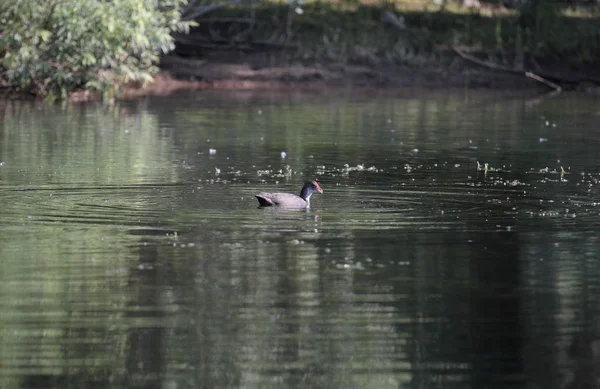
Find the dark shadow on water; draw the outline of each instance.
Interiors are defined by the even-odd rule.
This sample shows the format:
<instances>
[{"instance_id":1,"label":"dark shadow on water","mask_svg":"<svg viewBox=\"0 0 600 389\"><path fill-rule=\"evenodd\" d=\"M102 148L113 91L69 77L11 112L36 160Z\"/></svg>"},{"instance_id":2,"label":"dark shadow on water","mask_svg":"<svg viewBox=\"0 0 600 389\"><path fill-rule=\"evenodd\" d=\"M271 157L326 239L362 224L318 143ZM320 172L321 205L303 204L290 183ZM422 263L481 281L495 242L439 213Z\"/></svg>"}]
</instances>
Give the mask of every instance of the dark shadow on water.
<instances>
[{"instance_id":1,"label":"dark shadow on water","mask_svg":"<svg viewBox=\"0 0 600 389\"><path fill-rule=\"evenodd\" d=\"M125 362L126 373L123 377L125 386L132 388L147 388L152 389L162 387L164 371L166 367L164 354L166 350L164 343L167 332L163 326L152 325L144 326L144 319L150 317L150 323L157 321L160 317L153 317L152 312L161 306L161 295L162 287L160 270L164 269L159 262L159 254L155 246L141 247L139 251L140 259L140 264L137 269L130 269L131 279L127 287L131 294L127 310L126 321L138 324L128 329L125 344L126 351Z\"/></svg>"}]
</instances>

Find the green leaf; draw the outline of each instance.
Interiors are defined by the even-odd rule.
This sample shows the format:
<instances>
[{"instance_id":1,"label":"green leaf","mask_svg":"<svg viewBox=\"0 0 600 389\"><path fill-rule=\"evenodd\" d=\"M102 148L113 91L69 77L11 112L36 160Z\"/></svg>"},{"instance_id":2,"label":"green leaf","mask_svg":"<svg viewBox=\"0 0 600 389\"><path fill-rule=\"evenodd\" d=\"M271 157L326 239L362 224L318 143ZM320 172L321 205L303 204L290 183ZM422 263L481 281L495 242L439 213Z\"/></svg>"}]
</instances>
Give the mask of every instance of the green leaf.
<instances>
[{"instance_id":1,"label":"green leaf","mask_svg":"<svg viewBox=\"0 0 600 389\"><path fill-rule=\"evenodd\" d=\"M105 90L117 87L114 82L132 80L151 81L161 52L167 52L174 47L169 31L174 30L187 31L196 24L192 22L181 22L180 7L186 4L186 0L113 0L109 1L89 0L53 0L47 3L36 0L1 0L7 7L0 7L0 18L2 29L0 48L3 58L1 64L6 70L3 75L11 85L21 85L23 90L64 98L73 90L83 88Z\"/></svg>"},{"instance_id":2,"label":"green leaf","mask_svg":"<svg viewBox=\"0 0 600 389\"><path fill-rule=\"evenodd\" d=\"M83 54L82 62L84 66L88 66L93 65L96 63L96 59L94 55L91 53L87 52Z\"/></svg>"},{"instance_id":3,"label":"green leaf","mask_svg":"<svg viewBox=\"0 0 600 389\"><path fill-rule=\"evenodd\" d=\"M141 72L140 75L141 80L145 83L149 83L153 81L154 79L152 75L150 73L146 72Z\"/></svg>"},{"instance_id":4,"label":"green leaf","mask_svg":"<svg viewBox=\"0 0 600 389\"><path fill-rule=\"evenodd\" d=\"M39 34L40 37L43 42L48 42L50 39L52 35L52 34L50 31L46 30L41 30Z\"/></svg>"}]
</instances>

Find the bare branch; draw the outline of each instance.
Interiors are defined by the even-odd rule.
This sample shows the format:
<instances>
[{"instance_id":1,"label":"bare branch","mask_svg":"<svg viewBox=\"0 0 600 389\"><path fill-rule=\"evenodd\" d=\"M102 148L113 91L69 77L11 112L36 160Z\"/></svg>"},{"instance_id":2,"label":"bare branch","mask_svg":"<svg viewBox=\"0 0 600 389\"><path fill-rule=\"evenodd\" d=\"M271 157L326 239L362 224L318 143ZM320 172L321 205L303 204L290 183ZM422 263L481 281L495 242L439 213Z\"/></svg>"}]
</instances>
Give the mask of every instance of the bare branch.
<instances>
[{"instance_id":1,"label":"bare branch","mask_svg":"<svg viewBox=\"0 0 600 389\"><path fill-rule=\"evenodd\" d=\"M251 3L259 0L231 0L225 2L212 4L205 6L191 7L186 10L182 16L182 21L190 21L219 9L229 6L238 4L242 4Z\"/></svg>"},{"instance_id":2,"label":"bare branch","mask_svg":"<svg viewBox=\"0 0 600 389\"><path fill-rule=\"evenodd\" d=\"M554 82L558 82L564 86L569 84L574 85L584 82L591 82L596 84L600 84L600 78L587 75L583 75L576 73L561 73L545 72L540 69L538 69L535 73L508 67L497 64L487 61L481 60L475 57L465 53L456 47L452 46L452 50L463 59L481 66L496 70L522 75L542 83L547 86L559 92L562 91L562 86ZM553 83L550 79L554 81Z\"/></svg>"},{"instance_id":3,"label":"bare branch","mask_svg":"<svg viewBox=\"0 0 600 389\"><path fill-rule=\"evenodd\" d=\"M488 61L484 61L463 52L457 48L453 46L452 49L462 58L466 60L485 67L492 69L510 73L515 74L523 75L534 80L542 83L558 92L562 92L562 88L558 85L543 78L531 72L525 72L517 69L511 68L493 63Z\"/></svg>"},{"instance_id":4,"label":"bare branch","mask_svg":"<svg viewBox=\"0 0 600 389\"><path fill-rule=\"evenodd\" d=\"M481 60L462 51L456 47L452 45L452 50L458 55L462 58L468 61L472 62L481 66L496 70L498 70L515 74L523 74L524 72L516 69L493 63L494 62L485 61Z\"/></svg>"},{"instance_id":5,"label":"bare branch","mask_svg":"<svg viewBox=\"0 0 600 389\"><path fill-rule=\"evenodd\" d=\"M548 86L554 89L558 92L562 92L562 88L558 85L539 76L531 72L526 72L525 75L526 77L531 78Z\"/></svg>"}]
</instances>

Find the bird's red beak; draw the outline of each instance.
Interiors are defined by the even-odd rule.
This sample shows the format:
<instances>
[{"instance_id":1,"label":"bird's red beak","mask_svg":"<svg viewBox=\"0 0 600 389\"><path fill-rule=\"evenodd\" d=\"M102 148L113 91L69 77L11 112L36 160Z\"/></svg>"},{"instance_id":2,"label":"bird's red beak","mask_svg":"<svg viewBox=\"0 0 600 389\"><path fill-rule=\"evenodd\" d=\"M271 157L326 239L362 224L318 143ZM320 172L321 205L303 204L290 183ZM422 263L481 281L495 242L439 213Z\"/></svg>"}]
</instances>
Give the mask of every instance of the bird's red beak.
<instances>
[{"instance_id":1,"label":"bird's red beak","mask_svg":"<svg viewBox=\"0 0 600 389\"><path fill-rule=\"evenodd\" d=\"M318 192L322 194L323 192L322 188L319 186L318 182L314 182L314 186L315 185Z\"/></svg>"}]
</instances>

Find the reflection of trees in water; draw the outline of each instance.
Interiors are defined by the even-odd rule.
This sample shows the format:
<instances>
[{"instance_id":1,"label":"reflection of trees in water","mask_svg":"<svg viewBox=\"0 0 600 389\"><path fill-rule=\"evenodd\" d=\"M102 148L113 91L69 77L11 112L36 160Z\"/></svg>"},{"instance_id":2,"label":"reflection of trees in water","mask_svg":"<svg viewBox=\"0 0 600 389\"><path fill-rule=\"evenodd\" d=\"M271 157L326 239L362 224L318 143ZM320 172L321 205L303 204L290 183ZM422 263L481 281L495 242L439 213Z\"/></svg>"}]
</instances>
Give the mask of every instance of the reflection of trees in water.
<instances>
[{"instance_id":1,"label":"reflection of trees in water","mask_svg":"<svg viewBox=\"0 0 600 389\"><path fill-rule=\"evenodd\" d=\"M0 118L4 119L0 131L0 153L4 162L28 171L29 185L43 184L70 185L83 184L103 186L116 184L127 185L154 182L175 182L179 180L176 169L172 164L172 139L160 136L155 116L144 109L137 110L125 106L110 108L91 105L77 105L66 111L54 106L15 103L0 106ZM15 181L14 177L3 176L6 169L0 169L0 178Z\"/></svg>"},{"instance_id":2,"label":"reflection of trees in water","mask_svg":"<svg viewBox=\"0 0 600 389\"><path fill-rule=\"evenodd\" d=\"M137 269L131 267L130 272L131 279L128 286L129 298L125 320L132 325L126 330L125 373L122 378L127 387L134 388L147 388L152 389L162 387L162 377L166 367L164 342L167 341L167 330L163 325L155 325L163 315L163 305L173 302L169 301L162 301L164 291L159 275L165 268L165 264L159 263L158 251L156 246L147 246L140 248L140 263Z\"/></svg>"},{"instance_id":3,"label":"reflection of trees in water","mask_svg":"<svg viewBox=\"0 0 600 389\"><path fill-rule=\"evenodd\" d=\"M408 334L405 350L410 367L410 387L427 388L436 385L458 387L469 381L475 387L488 387L504 380L520 380L521 367L520 362L521 324L518 317L519 298L516 292L517 262L509 260L519 249L517 240L507 244L505 236L487 233L448 232L444 233L412 234L405 237L406 242L401 250L403 259L410 264L405 275L406 279L393 285L395 294L407 297L394 303L404 320L397 324L398 332Z\"/></svg>"},{"instance_id":4,"label":"reflection of trees in water","mask_svg":"<svg viewBox=\"0 0 600 389\"><path fill-rule=\"evenodd\" d=\"M65 228L59 224L53 224L48 228L42 229L22 230L16 243L4 241L0 248L3 270L0 274L1 293L6 304L0 317L0 324L4 330L0 334L2 362L2 387L44 388L89 387L105 386L112 382L121 382L119 372L123 369L125 337L120 329L124 326L123 317L125 303L120 292L123 280L118 269L127 265L127 255L105 256L104 244L99 237L106 237L106 231L101 228L92 233L86 228ZM19 247L18 256L14 252L15 247Z\"/></svg>"},{"instance_id":5,"label":"reflection of trees in water","mask_svg":"<svg viewBox=\"0 0 600 389\"><path fill-rule=\"evenodd\" d=\"M217 235L203 234L203 243L194 247L193 254L178 263L189 267L187 272L179 272L182 301L192 301L191 322L178 331L179 335L169 340L170 360L176 359L195 372L195 387L243 386L248 387L309 387L323 385L330 387L355 387L363 384L367 387L396 387L391 370L395 364L396 335L393 330L394 315L392 309L382 307L375 301L370 301L374 294L356 294L353 271L340 271L326 259L325 247L315 234L305 233L304 240L291 245L284 234L276 238L260 233L257 240L247 236L238 236L231 240L239 243L221 243ZM179 373L174 365L166 374L175 377ZM291 234L290 241L299 235Z\"/></svg>"},{"instance_id":6,"label":"reflection of trees in water","mask_svg":"<svg viewBox=\"0 0 600 389\"><path fill-rule=\"evenodd\" d=\"M522 259L525 269L524 273L526 304L523 313L529 331L528 342L524 355L533 376L537 382L546 383L546 387L555 387L559 382L561 388L596 388L600 382L600 309L598 305L600 301L600 271L597 263L599 242L595 233L572 233L565 231L542 234L529 234L526 243L527 251Z\"/></svg>"},{"instance_id":7,"label":"reflection of trees in water","mask_svg":"<svg viewBox=\"0 0 600 389\"><path fill-rule=\"evenodd\" d=\"M9 361L23 343L29 347L20 367L34 367L36 374L25 375L24 381L52 386L75 382L114 383L148 388L173 381L180 387L281 386L364 387L415 386L471 380L481 387L506 379L521 380L532 377L551 386L559 379L571 388L586 386L598 378L597 329L592 324L597 316L597 243L591 236L562 248L551 246L568 238L489 231L490 219L512 205L491 206L481 197L482 214L473 213L454 231L420 232L408 223L396 231L374 231L378 224L360 225L373 215L348 209L343 217L325 214L323 226L306 219L286 219L270 229L250 228L236 210L215 214L224 192L237 199L249 187L230 185L226 189L200 195L159 190L150 195L136 188L112 202L104 192L99 197L130 220L88 207L95 202L86 197L80 204L66 197L52 222L73 213L81 224L51 224L52 236L19 241L23 246L32 248L22 260L43 257L51 269L26 261L47 279L26 288L28 293L46 298L28 307L33 317L1 317L17 334L4 334L2 351ZM260 116L253 107L216 110L141 107L142 113L121 118L117 111L75 108L75 113L38 115L33 110L20 112L20 125L11 111L0 130L0 152L19 165L72 166L64 175L30 175L41 184L69 182L133 182L141 180L196 182L206 178L207 160L190 158L209 147L191 140L221 142L216 158L224 154L252 180L258 180L253 171L279 160L282 149L295 151L294 170L311 171L316 164L369 163L374 161L401 166L406 159L428 163L426 157L405 155L403 147L428 146L423 151L465 161L471 154L461 148L467 140L514 152L525 170L546 157L530 151L523 137L521 101L470 99L447 98L384 100L354 107L351 102L290 106L280 103L264 106ZM173 246L164 233L153 241L152 228L177 221L178 225L197 225L182 216L206 200L212 205L191 216L211 221L189 230L181 241L196 241L196 247ZM79 253L107 250L100 238L117 236L121 257L82 263ZM120 223L133 221L146 228L142 234L152 248L137 251L138 237L123 237ZM23 270L18 261L4 262L5 296L20 295L9 276ZM421 209L447 197L445 193L419 204ZM10 182L14 170L0 169L0 179ZM0 258L12 258L15 254L2 244ZM358 187L348 187L356 199L365 193ZM355 180L381 180L377 172ZM32 323L46 331L42 334L28 332ZM389 214L387 220L401 219L403 214ZM179 214L157 212L156 206ZM99 220L108 223L107 229L98 227ZM367 269L351 268L360 261ZM341 197L350 208L357 205ZM187 167L177 162L190 159Z\"/></svg>"},{"instance_id":8,"label":"reflection of trees in water","mask_svg":"<svg viewBox=\"0 0 600 389\"><path fill-rule=\"evenodd\" d=\"M383 93L354 97L362 103L358 104L347 96L337 99L319 96L303 99L296 94L276 94L277 99L252 97L243 108L227 99L228 94L212 92L201 95L199 104L174 108L167 104L149 106L160 122L173 127L173 141L182 140L178 144L179 153L189 159L201 153L197 163L199 170L191 169L188 173L197 179L209 171L202 156L208 153L208 147L217 147L217 156L210 160L210 168L217 163L223 172L230 167L248 174L254 181L256 170L266 169L270 165L273 170L279 170L289 163L294 171L313 175L316 165L342 168L345 162L352 166L362 164L386 168L391 164L401 166L416 159L409 151L416 148L438 157L440 152L460 148L460 159L469 146L468 140L481 147L491 141L495 147L512 150L522 134L522 100L513 98L499 98L497 94L441 93L420 91L416 93L398 92L393 99ZM280 158L281 150L289 153L286 161ZM224 100L218 110L214 108L215 101ZM489 127L482 131L482 123L491 123ZM248 161L255 166L248 170ZM226 153L228 160L220 159ZM189 142L198 138L201 142ZM503 123L495 128L494 123Z\"/></svg>"},{"instance_id":9,"label":"reflection of trees in water","mask_svg":"<svg viewBox=\"0 0 600 389\"><path fill-rule=\"evenodd\" d=\"M517 258L518 240L508 245L505 240L483 234L476 244L488 247L486 257L473 257L473 245L465 245L461 255L451 243L466 237L455 234L416 235L402 242L357 233L350 237L356 244L339 251L335 242L306 240L304 244L289 245L286 240L269 243L240 240L240 248L218 243L195 249L206 254L207 261L196 265L195 295L202 317L195 321L196 340L191 347L202 357L189 363L198 367L197 382L220 384L243 383L247 386L266 387L327 385L333 387L363 386L368 387L396 387L401 384L421 387L440 382L453 383L475 378L482 385L504 380L519 380L522 374L520 359L522 324L519 319L518 286L513 281L520 275L515 261L507 261L506 256ZM332 256L342 263L366 262L366 258L385 265L384 270L361 271L341 270L331 260ZM216 320L224 316L229 320Z\"/></svg>"},{"instance_id":10,"label":"reflection of trees in water","mask_svg":"<svg viewBox=\"0 0 600 389\"><path fill-rule=\"evenodd\" d=\"M554 253L540 252L541 242L525 240L514 233L407 233L395 239L367 232L341 233L337 241L302 232L303 242L289 243L299 235L246 231L236 231L224 242L223 232L197 231L197 246L185 248L159 247L157 273L141 271L130 281L131 307L165 304L160 313L179 307L189 307L159 323L160 331L138 323L131 315L126 355L130 383L155 386L157 372L182 385L194 376L193 388L238 385L265 387L297 386L386 387L400 384L421 387L444 383L450 385L470 380L481 386L535 380L555 387L558 378L572 382L590 382L597 373L586 358L595 357L594 344L587 341L594 328L583 326L583 338L567 324L556 323L558 300L550 296L558 282L568 313L574 299L589 303L587 313L593 312L594 292L582 286L595 284L597 278L590 258L587 270L568 265L571 253L562 253L566 260L552 260ZM342 270L331 259L341 263L371 260L386 266L380 270ZM145 264L150 264L152 255L145 251L141 255ZM552 280L552 273L567 279L567 284ZM594 244L590 240L588 257L593 258ZM575 276L585 278L572 284ZM541 255L545 261L534 260ZM350 241L355 245L339 244Z\"/></svg>"}]
</instances>

